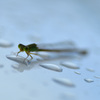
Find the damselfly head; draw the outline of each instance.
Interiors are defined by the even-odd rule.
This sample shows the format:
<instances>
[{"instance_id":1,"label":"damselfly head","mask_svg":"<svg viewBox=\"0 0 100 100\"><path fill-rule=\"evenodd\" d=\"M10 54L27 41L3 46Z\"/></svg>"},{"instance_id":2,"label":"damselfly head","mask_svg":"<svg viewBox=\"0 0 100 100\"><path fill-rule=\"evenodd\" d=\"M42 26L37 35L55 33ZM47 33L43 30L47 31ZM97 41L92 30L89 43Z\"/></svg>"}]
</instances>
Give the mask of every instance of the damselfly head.
<instances>
[{"instance_id":1,"label":"damselfly head","mask_svg":"<svg viewBox=\"0 0 100 100\"><path fill-rule=\"evenodd\" d=\"M24 49L26 46L22 44L19 44L18 47L20 50L20 51L24 51Z\"/></svg>"}]
</instances>

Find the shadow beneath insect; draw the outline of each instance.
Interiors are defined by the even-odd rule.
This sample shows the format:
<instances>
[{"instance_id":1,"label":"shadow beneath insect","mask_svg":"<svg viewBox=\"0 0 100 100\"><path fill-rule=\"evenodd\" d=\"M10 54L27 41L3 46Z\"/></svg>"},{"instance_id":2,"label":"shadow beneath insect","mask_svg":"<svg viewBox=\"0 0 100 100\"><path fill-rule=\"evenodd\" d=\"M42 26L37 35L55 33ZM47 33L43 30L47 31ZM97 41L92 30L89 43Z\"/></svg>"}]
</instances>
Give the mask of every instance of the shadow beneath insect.
<instances>
[{"instance_id":1,"label":"shadow beneath insect","mask_svg":"<svg viewBox=\"0 0 100 100\"><path fill-rule=\"evenodd\" d=\"M17 71L22 72L25 70L30 70L34 67L36 66L36 63L37 65L40 61L39 62L35 61L34 60L34 64L33 61L31 64L27 65L21 63L15 64L17 65L12 65L12 68L16 69Z\"/></svg>"},{"instance_id":2,"label":"shadow beneath insect","mask_svg":"<svg viewBox=\"0 0 100 100\"><path fill-rule=\"evenodd\" d=\"M70 60L81 59L79 57L75 57L71 56L73 57L69 56L67 57L59 57L51 59L50 58L46 59L39 59L36 61L32 61L28 62L28 65L22 64L24 63L19 63L15 65L12 65L12 68L16 69L17 71L22 72L25 70L31 70L33 68L38 68L39 66L39 64L43 63L47 63L49 60L49 62L54 61L58 61L58 60L62 61L66 60Z\"/></svg>"}]
</instances>

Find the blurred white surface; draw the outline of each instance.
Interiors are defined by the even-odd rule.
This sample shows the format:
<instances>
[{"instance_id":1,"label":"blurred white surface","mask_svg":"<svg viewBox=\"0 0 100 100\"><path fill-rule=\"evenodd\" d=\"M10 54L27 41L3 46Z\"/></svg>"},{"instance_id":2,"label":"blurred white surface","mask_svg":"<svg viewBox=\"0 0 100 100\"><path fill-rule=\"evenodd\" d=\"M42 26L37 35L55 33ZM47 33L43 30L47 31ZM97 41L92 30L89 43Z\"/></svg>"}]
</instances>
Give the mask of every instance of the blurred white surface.
<instances>
[{"instance_id":1,"label":"blurred white surface","mask_svg":"<svg viewBox=\"0 0 100 100\"><path fill-rule=\"evenodd\" d=\"M100 76L100 60L99 62L100 54L100 27L99 29L100 23L100 1L98 0L43 0L1 0L0 3L0 39L3 39L13 43L15 46L8 48L4 48L0 47L0 65L3 65L4 67L0 69L0 100L55 100L99 100L100 96L100 80L93 76ZM60 65L60 62L64 60L67 61L67 59L63 59L48 61L45 63L53 63L61 66L63 70L62 72L56 72L49 70L43 68L39 66L39 63L35 63L34 66L29 67L24 65L24 66L21 65L17 68L11 66L17 63L6 58L6 56L12 52L18 52L18 48L17 46L19 43L26 44L26 45L34 42L43 43L53 43L57 42L67 40L75 42L78 47L87 49L89 53L87 56L81 59L71 59L81 64L79 71L82 75L78 75L73 72L77 70L75 70L66 68ZM56 78L67 78L72 80L75 84L75 88L65 87L59 84L54 83L51 79ZM86 79L91 79L95 82L88 83L83 80ZM92 68L96 71L91 73L91 72L87 71L87 68ZM26 53L21 53L22 56L26 57Z\"/></svg>"}]
</instances>

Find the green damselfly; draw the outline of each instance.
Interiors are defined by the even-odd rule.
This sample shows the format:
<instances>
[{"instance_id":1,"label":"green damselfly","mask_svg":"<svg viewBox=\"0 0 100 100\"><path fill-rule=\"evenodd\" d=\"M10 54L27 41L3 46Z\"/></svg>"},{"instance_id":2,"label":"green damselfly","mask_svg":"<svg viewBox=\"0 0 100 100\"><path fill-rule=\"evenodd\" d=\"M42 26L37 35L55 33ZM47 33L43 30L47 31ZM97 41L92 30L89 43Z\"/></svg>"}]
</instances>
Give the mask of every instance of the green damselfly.
<instances>
[{"instance_id":1,"label":"green damselfly","mask_svg":"<svg viewBox=\"0 0 100 100\"><path fill-rule=\"evenodd\" d=\"M57 53L64 52L69 52L67 53L75 52L81 54L85 54L88 52L85 50L81 50L77 48L68 42L58 42L60 43L50 44L35 44L35 43L27 45L19 44L18 47L20 50L17 54L17 55L21 52L26 52L27 56L25 59L26 59L30 56L32 60L33 58L31 55L31 54L39 56L38 53L31 53L34 52L59 52Z\"/></svg>"}]
</instances>

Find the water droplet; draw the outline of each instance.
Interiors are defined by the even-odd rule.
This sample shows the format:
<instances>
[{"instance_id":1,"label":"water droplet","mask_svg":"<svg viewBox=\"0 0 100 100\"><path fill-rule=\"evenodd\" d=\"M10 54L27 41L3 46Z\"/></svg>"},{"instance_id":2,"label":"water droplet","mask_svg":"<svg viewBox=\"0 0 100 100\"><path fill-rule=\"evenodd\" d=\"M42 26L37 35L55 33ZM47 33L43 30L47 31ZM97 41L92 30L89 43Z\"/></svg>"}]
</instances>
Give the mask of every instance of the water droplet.
<instances>
[{"instance_id":1,"label":"water droplet","mask_svg":"<svg viewBox=\"0 0 100 100\"><path fill-rule=\"evenodd\" d=\"M96 78L100 79L100 76L93 76Z\"/></svg>"},{"instance_id":2,"label":"water droplet","mask_svg":"<svg viewBox=\"0 0 100 100\"><path fill-rule=\"evenodd\" d=\"M13 43L9 42L5 40L2 40L1 38L0 43L0 47L9 47L13 46Z\"/></svg>"},{"instance_id":3,"label":"water droplet","mask_svg":"<svg viewBox=\"0 0 100 100\"><path fill-rule=\"evenodd\" d=\"M76 71L73 72L79 75L81 75L81 73Z\"/></svg>"},{"instance_id":4,"label":"water droplet","mask_svg":"<svg viewBox=\"0 0 100 100\"><path fill-rule=\"evenodd\" d=\"M7 55L6 57L9 59L17 62L20 63L27 65L29 64L29 62L26 58L26 61L25 58L20 56L12 55Z\"/></svg>"},{"instance_id":5,"label":"water droplet","mask_svg":"<svg viewBox=\"0 0 100 100\"><path fill-rule=\"evenodd\" d=\"M95 80L91 79L87 78L89 79L84 79L85 81L89 83L94 82L94 81Z\"/></svg>"},{"instance_id":6,"label":"water droplet","mask_svg":"<svg viewBox=\"0 0 100 100\"><path fill-rule=\"evenodd\" d=\"M75 85L71 80L64 78L53 78L53 81L62 85L70 87L75 87Z\"/></svg>"},{"instance_id":7,"label":"water droplet","mask_svg":"<svg viewBox=\"0 0 100 100\"><path fill-rule=\"evenodd\" d=\"M62 72L62 68L54 64L40 64L41 67L55 71L60 72Z\"/></svg>"},{"instance_id":8,"label":"water droplet","mask_svg":"<svg viewBox=\"0 0 100 100\"><path fill-rule=\"evenodd\" d=\"M91 68L87 68L87 71L94 72L95 72L94 69Z\"/></svg>"},{"instance_id":9,"label":"water droplet","mask_svg":"<svg viewBox=\"0 0 100 100\"><path fill-rule=\"evenodd\" d=\"M68 68L73 69L79 69L79 67L75 64L71 62L63 62L60 64Z\"/></svg>"}]
</instances>

